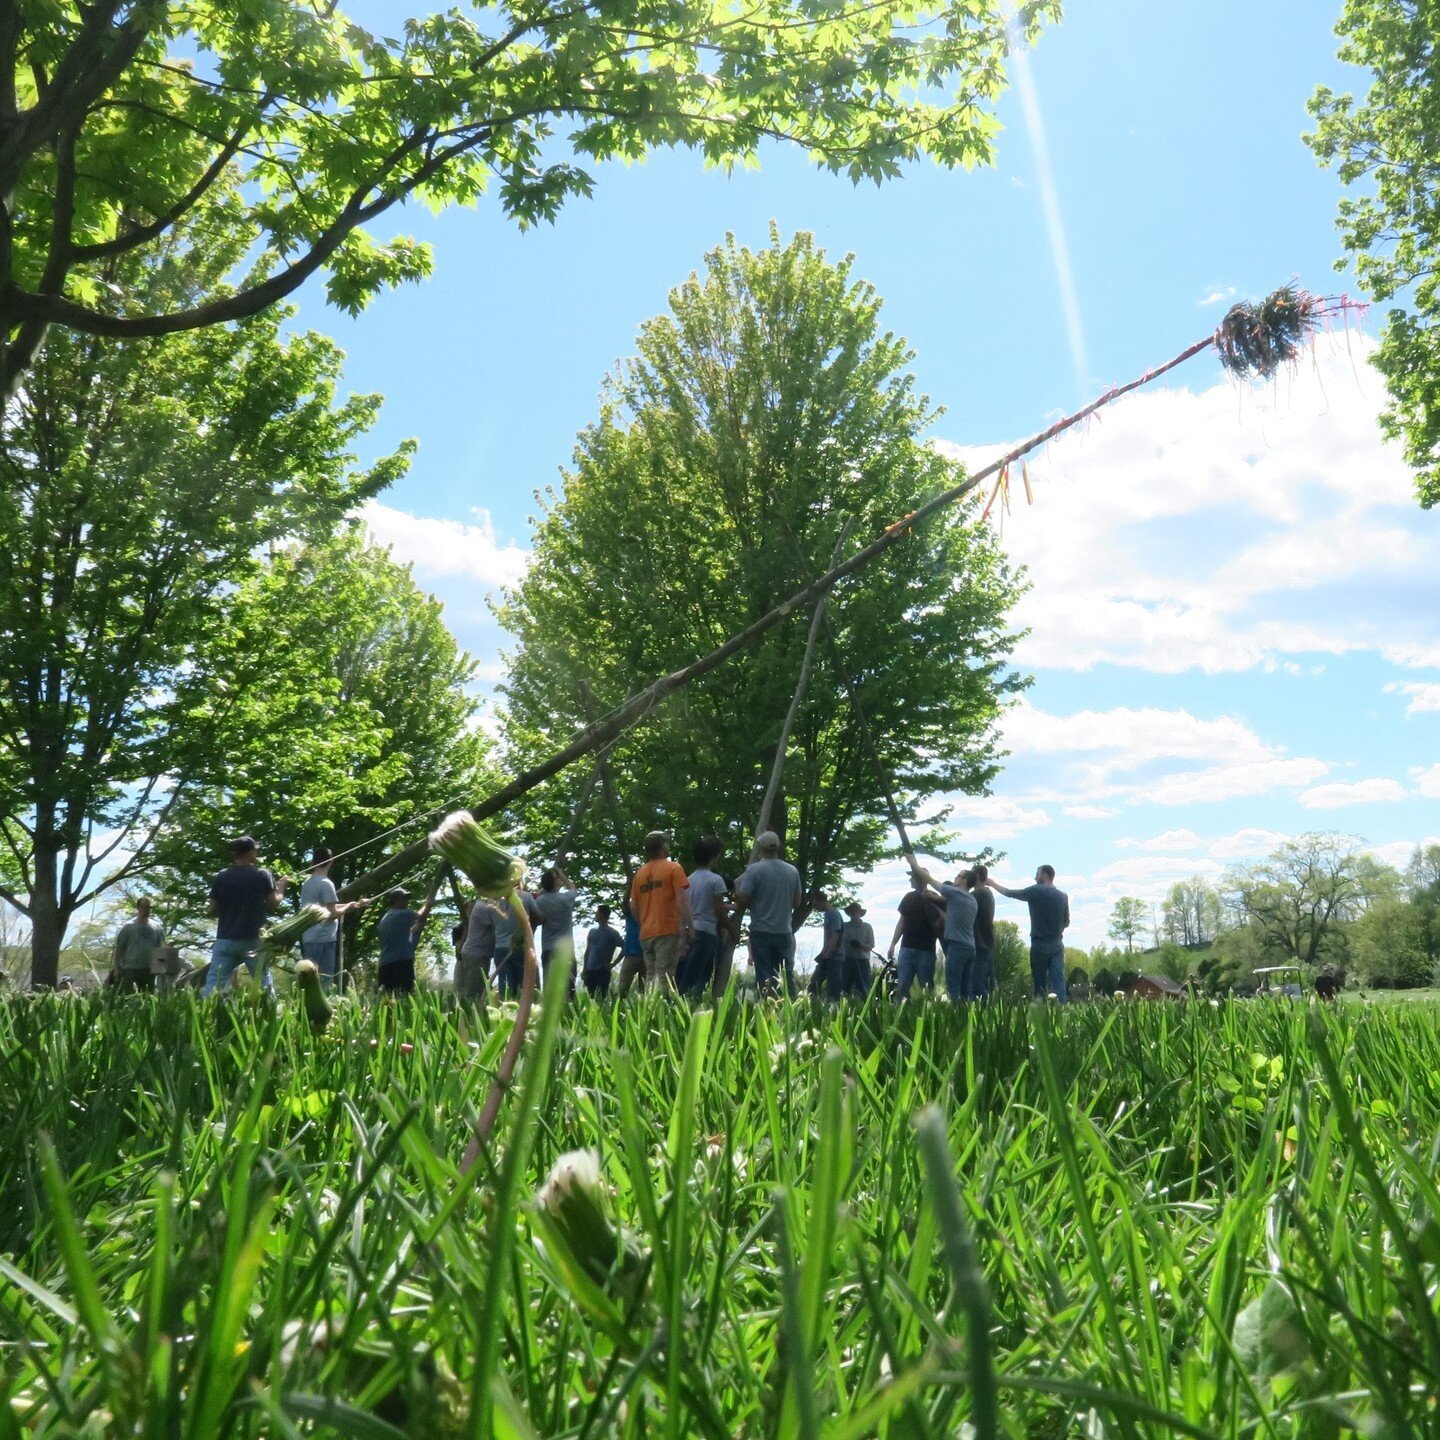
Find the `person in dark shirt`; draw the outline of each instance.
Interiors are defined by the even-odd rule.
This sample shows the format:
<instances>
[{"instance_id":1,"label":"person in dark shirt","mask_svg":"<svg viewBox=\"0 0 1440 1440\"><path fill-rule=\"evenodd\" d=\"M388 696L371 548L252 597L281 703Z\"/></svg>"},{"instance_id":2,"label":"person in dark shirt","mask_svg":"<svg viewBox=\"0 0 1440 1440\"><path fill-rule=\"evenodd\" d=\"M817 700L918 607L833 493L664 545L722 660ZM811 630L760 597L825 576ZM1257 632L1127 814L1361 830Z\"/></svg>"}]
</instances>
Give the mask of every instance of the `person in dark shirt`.
<instances>
[{"instance_id":1,"label":"person in dark shirt","mask_svg":"<svg viewBox=\"0 0 1440 1440\"><path fill-rule=\"evenodd\" d=\"M202 994L211 997L219 988L228 987L235 968L243 962L254 976L260 965L259 979L264 989L273 994L273 981L257 957L260 935L268 913L277 909L283 898L287 881L283 877L277 880L269 870L258 866L258 847L254 839L244 835L231 842L232 864L217 874L210 888L209 907L217 922L210 964Z\"/></svg>"},{"instance_id":2,"label":"person in dark shirt","mask_svg":"<svg viewBox=\"0 0 1440 1440\"><path fill-rule=\"evenodd\" d=\"M1055 868L1042 864L1035 873L1035 884L1013 891L987 878L988 887L1010 898L1025 901L1030 909L1032 986L1035 998L1043 999L1047 994L1054 994L1062 1003L1067 999L1065 972L1064 933L1070 924L1069 896L1055 886Z\"/></svg>"},{"instance_id":3,"label":"person in dark shirt","mask_svg":"<svg viewBox=\"0 0 1440 1440\"><path fill-rule=\"evenodd\" d=\"M811 982L811 992L837 1001L843 992L844 979L843 970L844 953L842 941L845 919L838 907L834 906L823 888L811 888L807 898L809 913L820 912L822 917L822 947L815 959Z\"/></svg>"},{"instance_id":4,"label":"person in dark shirt","mask_svg":"<svg viewBox=\"0 0 1440 1440\"><path fill-rule=\"evenodd\" d=\"M978 911L974 924L974 934L976 958L972 975L972 992L969 998L983 1001L993 993L995 984L994 941L994 895L988 886L988 867L982 864L973 866L974 888L973 893L978 905Z\"/></svg>"},{"instance_id":5,"label":"person in dark shirt","mask_svg":"<svg viewBox=\"0 0 1440 1440\"><path fill-rule=\"evenodd\" d=\"M933 989L936 964L936 943L944 912L943 905L930 888L929 877L912 863L911 890L899 902L899 916L888 952L888 959L897 960L896 950L899 946L897 966L897 998L908 998L917 979L924 990Z\"/></svg>"},{"instance_id":6,"label":"person in dark shirt","mask_svg":"<svg viewBox=\"0 0 1440 1440\"><path fill-rule=\"evenodd\" d=\"M612 975L613 957L623 946L623 937L610 923L610 907L602 904L596 907L594 914L595 925L588 932L583 960L582 979L588 993L598 999L608 996Z\"/></svg>"},{"instance_id":7,"label":"person in dark shirt","mask_svg":"<svg viewBox=\"0 0 1440 1440\"><path fill-rule=\"evenodd\" d=\"M388 892L386 913L379 920L378 931L380 950L377 978L380 989L387 994L410 994L415 989L415 956L420 933L430 912L430 901L425 902L419 912L410 909L408 891L398 887Z\"/></svg>"}]
</instances>

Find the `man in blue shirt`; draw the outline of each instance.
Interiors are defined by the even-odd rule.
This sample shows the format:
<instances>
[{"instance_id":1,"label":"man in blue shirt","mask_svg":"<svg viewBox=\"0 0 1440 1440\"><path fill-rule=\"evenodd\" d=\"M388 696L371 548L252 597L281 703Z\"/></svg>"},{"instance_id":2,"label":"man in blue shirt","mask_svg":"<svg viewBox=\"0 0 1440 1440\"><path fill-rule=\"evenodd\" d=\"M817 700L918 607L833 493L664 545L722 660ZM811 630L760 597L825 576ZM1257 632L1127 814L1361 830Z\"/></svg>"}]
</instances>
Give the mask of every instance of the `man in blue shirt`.
<instances>
[{"instance_id":1,"label":"man in blue shirt","mask_svg":"<svg viewBox=\"0 0 1440 1440\"><path fill-rule=\"evenodd\" d=\"M588 932L582 966L582 979L588 993L598 999L608 995L611 980L614 953L623 947L623 937L610 923L610 907L602 904L594 912L595 924Z\"/></svg>"},{"instance_id":2,"label":"man in blue shirt","mask_svg":"<svg viewBox=\"0 0 1440 1440\"><path fill-rule=\"evenodd\" d=\"M386 913L379 920L378 931L380 951L377 979L381 990L389 994L410 994L415 989L415 959L419 935L431 910L428 900L418 912L409 909L408 891L398 887L388 892Z\"/></svg>"},{"instance_id":3,"label":"man in blue shirt","mask_svg":"<svg viewBox=\"0 0 1440 1440\"><path fill-rule=\"evenodd\" d=\"M1064 932L1070 924L1069 896L1055 886L1055 869L1049 865L1042 865L1035 871L1035 884L1018 890L1009 889L988 878L986 883L1001 895L1026 902L1030 908L1032 985L1035 999L1052 993L1063 1003L1066 999Z\"/></svg>"}]
</instances>

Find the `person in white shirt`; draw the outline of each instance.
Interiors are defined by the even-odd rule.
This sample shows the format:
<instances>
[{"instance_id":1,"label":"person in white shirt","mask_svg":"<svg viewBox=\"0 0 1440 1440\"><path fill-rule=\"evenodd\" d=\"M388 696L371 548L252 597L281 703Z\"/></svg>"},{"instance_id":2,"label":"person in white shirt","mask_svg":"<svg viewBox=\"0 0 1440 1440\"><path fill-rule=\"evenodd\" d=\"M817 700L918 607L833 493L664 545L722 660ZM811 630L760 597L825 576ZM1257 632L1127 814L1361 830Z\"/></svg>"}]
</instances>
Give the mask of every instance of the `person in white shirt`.
<instances>
[{"instance_id":1,"label":"person in white shirt","mask_svg":"<svg viewBox=\"0 0 1440 1440\"><path fill-rule=\"evenodd\" d=\"M710 987L720 952L721 943L720 928L727 915L726 880L713 867L723 852L723 842L712 836L697 841L692 848L693 869L689 876L689 898L693 927L691 946L677 968L677 987L682 995L700 997Z\"/></svg>"},{"instance_id":2,"label":"person in white shirt","mask_svg":"<svg viewBox=\"0 0 1440 1440\"><path fill-rule=\"evenodd\" d=\"M333 862L332 850L318 845L313 851L308 874L300 889L299 899L302 906L313 904L324 907L329 913L329 919L306 930L301 939L301 955L317 965L322 989L329 989L335 981L338 953L340 917L352 910L362 910L372 902L367 899L339 903L336 888L329 877Z\"/></svg>"}]
</instances>

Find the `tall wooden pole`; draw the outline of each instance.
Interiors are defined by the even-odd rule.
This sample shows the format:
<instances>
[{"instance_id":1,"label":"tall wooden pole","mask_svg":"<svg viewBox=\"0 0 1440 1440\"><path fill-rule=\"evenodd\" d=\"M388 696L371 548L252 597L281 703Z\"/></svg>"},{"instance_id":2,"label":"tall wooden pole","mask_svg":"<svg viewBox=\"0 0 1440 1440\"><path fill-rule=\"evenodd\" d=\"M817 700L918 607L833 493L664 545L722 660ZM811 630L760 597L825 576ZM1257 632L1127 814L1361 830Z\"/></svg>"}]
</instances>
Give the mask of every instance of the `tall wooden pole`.
<instances>
[{"instance_id":1,"label":"tall wooden pole","mask_svg":"<svg viewBox=\"0 0 1440 1440\"><path fill-rule=\"evenodd\" d=\"M638 722L670 694L724 664L802 607L809 607L839 583L911 535L921 525L954 504L989 479L1002 475L1008 467L1131 391L1136 390L1215 345L1217 335L1211 334L1126 384L1112 388L1074 413L1058 420L893 523L858 550L705 655L649 684L616 707L609 715L585 727L570 744L524 772L472 808L471 813L478 821L499 813L541 783L615 739ZM419 839L340 889L341 899L354 898L413 871L429 855L428 839ZM425 818L438 822L443 813L437 810Z\"/></svg>"}]
</instances>

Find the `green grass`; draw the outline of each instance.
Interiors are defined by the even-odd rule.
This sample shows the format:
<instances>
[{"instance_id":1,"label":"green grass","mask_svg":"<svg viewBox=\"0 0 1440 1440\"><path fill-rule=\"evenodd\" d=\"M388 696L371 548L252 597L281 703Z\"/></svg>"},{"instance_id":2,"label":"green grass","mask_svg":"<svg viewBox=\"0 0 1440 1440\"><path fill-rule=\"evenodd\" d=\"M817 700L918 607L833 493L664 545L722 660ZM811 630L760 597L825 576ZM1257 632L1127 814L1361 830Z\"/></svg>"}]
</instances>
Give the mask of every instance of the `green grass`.
<instances>
[{"instance_id":1,"label":"green grass","mask_svg":"<svg viewBox=\"0 0 1440 1440\"><path fill-rule=\"evenodd\" d=\"M503 1112L494 1155L462 1181L457 1165L510 1024L419 998L411 1006L342 1007L329 1036L312 1038L301 1017L250 999L217 1006L178 996L160 1001L25 999L0 1007L0 1257L0 1434L172 1436L413 1435L935 1437L959 1435L1261 1437L1435 1434L1439 1375L1440 1006L1126 1005L968 1010L933 1004L840 1011L724 1002L711 1012L653 1000L616 1009L547 1003ZM531 1203L556 1157L580 1147L597 1151L610 1217L624 1232Z\"/></svg>"}]
</instances>

